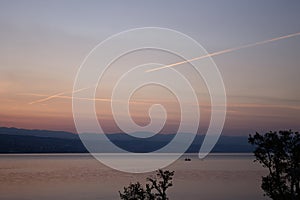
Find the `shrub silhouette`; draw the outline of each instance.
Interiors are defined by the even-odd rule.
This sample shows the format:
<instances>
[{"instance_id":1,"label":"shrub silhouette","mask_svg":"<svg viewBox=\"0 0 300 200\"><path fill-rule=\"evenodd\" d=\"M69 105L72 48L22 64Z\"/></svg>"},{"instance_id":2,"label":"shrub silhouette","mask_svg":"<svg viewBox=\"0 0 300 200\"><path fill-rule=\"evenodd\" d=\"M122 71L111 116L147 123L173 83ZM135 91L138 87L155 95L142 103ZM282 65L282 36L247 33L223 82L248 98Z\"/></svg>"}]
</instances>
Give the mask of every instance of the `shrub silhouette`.
<instances>
[{"instance_id":1,"label":"shrub silhouette","mask_svg":"<svg viewBox=\"0 0 300 200\"><path fill-rule=\"evenodd\" d=\"M124 200L168 200L167 194L166 192L169 187L173 186L172 180L174 175L174 171L167 171L169 170L164 171L160 169L159 171L158 169L156 176L150 177L147 178L147 182L145 188L138 182L136 183L130 183L128 187L124 187L124 190L122 194L119 190L119 192L120 198Z\"/></svg>"},{"instance_id":2,"label":"shrub silhouette","mask_svg":"<svg viewBox=\"0 0 300 200\"><path fill-rule=\"evenodd\" d=\"M268 196L274 200L300 200L300 191L299 187L300 181L300 134L297 132L292 132L290 129L289 131L269 132L262 135L258 133L254 135L249 135L248 142L256 147L254 154L256 158L255 160L262 164L263 167L268 169L269 174L262 177L262 184L261 186L267 196Z\"/></svg>"}]
</instances>

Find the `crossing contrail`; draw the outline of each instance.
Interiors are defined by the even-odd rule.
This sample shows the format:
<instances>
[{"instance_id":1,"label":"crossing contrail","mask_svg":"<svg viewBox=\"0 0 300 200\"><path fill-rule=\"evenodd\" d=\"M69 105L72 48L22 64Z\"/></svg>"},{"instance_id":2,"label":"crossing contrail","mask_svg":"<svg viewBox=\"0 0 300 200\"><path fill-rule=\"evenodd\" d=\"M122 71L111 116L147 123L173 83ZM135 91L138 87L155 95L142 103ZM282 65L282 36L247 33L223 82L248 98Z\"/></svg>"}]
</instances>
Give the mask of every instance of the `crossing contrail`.
<instances>
[{"instance_id":1,"label":"crossing contrail","mask_svg":"<svg viewBox=\"0 0 300 200\"><path fill-rule=\"evenodd\" d=\"M87 88L83 88L73 91L69 92L71 91L66 91L62 92L52 95L48 96L45 98L34 101L29 103L30 104L41 103L52 99L61 97L63 95L70 93L75 93L85 90L92 88L90 87L85 87ZM38 96L37 94L36 96Z\"/></svg>"},{"instance_id":2,"label":"crossing contrail","mask_svg":"<svg viewBox=\"0 0 300 200\"><path fill-rule=\"evenodd\" d=\"M188 63L206 58L220 55L232 52L251 47L253 47L257 46L276 41L293 37L298 36L300 35L300 31L296 33L290 34L274 38L253 43L227 49L211 53L197 57L187 60L159 67L148 70L145 72L151 72L159 70L176 66L183 64ZM93 87L85 87L87 88L83 88L73 91L67 91L48 96L42 99L37 100L29 103L30 104L40 103L43 102L56 98L69 98L63 95L70 93L76 93ZM44 96L42 95L34 95L37 96Z\"/></svg>"},{"instance_id":3,"label":"crossing contrail","mask_svg":"<svg viewBox=\"0 0 300 200\"><path fill-rule=\"evenodd\" d=\"M57 94L61 94L64 92L49 96L45 94L27 93L22 93L19 95L28 95L32 96L45 97L44 99L43 97L43 101L47 101L48 100L55 98L62 99L71 99L84 100L93 101L108 102L112 102L112 99L108 98L94 98L76 97L64 95L59 95ZM153 101L138 100L136 101L131 101L128 103L133 104L148 104L152 102ZM121 103L127 103L123 101L114 100L114 102ZM38 100L34 102L35 103L41 102L43 102L39 100ZM33 104L33 103L32 101L31 104ZM49 98L50 97L52 98Z\"/></svg>"},{"instance_id":4,"label":"crossing contrail","mask_svg":"<svg viewBox=\"0 0 300 200\"><path fill-rule=\"evenodd\" d=\"M202 59L219 55L228 53L246 48L253 47L264 44L276 41L293 37L298 36L300 35L300 32L296 32L298 33L295 33L278 37L266 40L240 46L227 49L211 53L201 56L197 57L187 60L171 64L160 67L155 68L145 71L147 72L151 72L159 70L176 66L187 63Z\"/></svg>"}]
</instances>

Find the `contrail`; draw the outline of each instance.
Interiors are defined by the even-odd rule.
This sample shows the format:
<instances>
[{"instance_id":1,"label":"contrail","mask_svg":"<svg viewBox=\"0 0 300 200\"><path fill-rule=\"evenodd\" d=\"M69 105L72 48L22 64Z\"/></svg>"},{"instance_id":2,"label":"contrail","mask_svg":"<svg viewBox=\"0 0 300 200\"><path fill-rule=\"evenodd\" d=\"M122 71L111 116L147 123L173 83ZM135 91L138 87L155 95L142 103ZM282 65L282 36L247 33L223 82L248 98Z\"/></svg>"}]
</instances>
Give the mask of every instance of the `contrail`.
<instances>
[{"instance_id":1,"label":"contrail","mask_svg":"<svg viewBox=\"0 0 300 200\"><path fill-rule=\"evenodd\" d=\"M45 98L34 101L29 103L30 104L32 104L44 102L52 99L55 98L61 97L63 95L69 93L76 93L81 91L86 90L92 87L85 87L87 88L83 88L73 91L70 92L70 91L61 92L50 96L48 96ZM38 96L37 94L36 96Z\"/></svg>"},{"instance_id":2,"label":"contrail","mask_svg":"<svg viewBox=\"0 0 300 200\"><path fill-rule=\"evenodd\" d=\"M37 100L29 103L30 104L32 104L44 102L51 99L55 98L62 95L66 93L67 92L61 92L56 94L55 94L42 99Z\"/></svg>"},{"instance_id":3,"label":"contrail","mask_svg":"<svg viewBox=\"0 0 300 200\"><path fill-rule=\"evenodd\" d=\"M108 102L112 102L112 99L104 98L91 98L79 97L75 97L63 95L52 95L51 98L48 98L51 96L49 96L45 94L26 93L25 93L19 94L21 95L28 95L42 97L47 97L42 99L45 100L45 101L51 99L55 98L62 99L73 99L84 100L95 101ZM148 104L152 102L150 101L148 102L144 100L143 101L139 100L141 101L129 101L129 103L134 104ZM121 101L114 100L116 101L115 102L121 103L125 103L127 102ZM38 102L41 102L39 99ZM35 102L37 102L36 100Z\"/></svg>"},{"instance_id":4,"label":"contrail","mask_svg":"<svg viewBox=\"0 0 300 200\"><path fill-rule=\"evenodd\" d=\"M172 67L183 64L191 62L196 60L200 60L206 58L215 56L223 54L228 53L242 49L256 46L272 42L284 39L293 37L298 36L300 35L300 32L296 32L298 33L295 33L287 35L274 38L249 44L231 48L223 50L197 57L187 60L171 64L160 67L155 68L145 71L147 72L151 72L163 69Z\"/></svg>"},{"instance_id":5,"label":"contrail","mask_svg":"<svg viewBox=\"0 0 300 200\"><path fill-rule=\"evenodd\" d=\"M31 104L42 102L53 99L57 98L60 99L72 99L85 100L96 101L111 102L111 100L110 99L100 98L91 98L79 97L75 97L64 95L62 94L71 93L69 92L60 92L62 93L55 94L50 96L45 94L27 93L22 93L19 95L27 95L41 97L45 97L45 98L32 102L28 103ZM80 91L76 91L72 93L79 92ZM84 89L80 89L81 92Z\"/></svg>"},{"instance_id":6,"label":"contrail","mask_svg":"<svg viewBox=\"0 0 300 200\"><path fill-rule=\"evenodd\" d=\"M223 50L211 53L201 56L197 57L187 60L171 64L160 67L155 68L145 71L147 72L151 72L163 69L172 67L202 59L219 55L228 53L246 48L253 47L264 44L276 41L293 37L298 36L300 35L300 32L296 32L298 33L295 33L278 37L266 40L244 45ZM48 96L45 98L34 101L29 103L30 104L32 104L44 102L55 98L59 98L68 93L74 93L79 92L90 88L92 87L89 87L85 88L79 89L75 91L68 91L62 92L49 96ZM63 98L67 98L65 95ZM39 95L42 96L44 95Z\"/></svg>"},{"instance_id":7,"label":"contrail","mask_svg":"<svg viewBox=\"0 0 300 200\"><path fill-rule=\"evenodd\" d=\"M65 92L61 92L50 96L45 94L27 93L22 93L19 95L29 95L31 96L46 97L29 103L30 104L32 104L44 102L49 100L58 98L59 99L73 99L84 100L95 101L108 102L112 102L112 100L111 99L103 98L92 98L76 97L68 96L64 94L70 93L74 94L74 93L89 89L92 87L88 87L80 89L74 91L74 92L67 91ZM143 101L130 101L130 103L135 104L147 104L147 102ZM119 103L125 103L122 101L115 101Z\"/></svg>"}]
</instances>

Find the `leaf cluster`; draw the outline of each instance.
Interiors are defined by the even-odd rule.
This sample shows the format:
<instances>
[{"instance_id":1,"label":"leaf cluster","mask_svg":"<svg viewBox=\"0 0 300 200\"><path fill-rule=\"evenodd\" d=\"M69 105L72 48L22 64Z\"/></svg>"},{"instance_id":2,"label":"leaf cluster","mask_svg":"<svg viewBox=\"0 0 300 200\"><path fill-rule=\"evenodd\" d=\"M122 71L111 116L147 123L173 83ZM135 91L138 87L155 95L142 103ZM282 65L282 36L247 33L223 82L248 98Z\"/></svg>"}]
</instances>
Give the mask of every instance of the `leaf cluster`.
<instances>
[{"instance_id":1,"label":"leaf cluster","mask_svg":"<svg viewBox=\"0 0 300 200\"><path fill-rule=\"evenodd\" d=\"M248 137L248 142L256 147L254 151L254 154L256 158L255 161L261 163L263 167L267 168L269 173L268 175L262 177L262 183L261 187L265 192L265 194L275 200L296 200L300 199L300 191L299 187L300 179L300 134L297 132L289 131L270 132L263 134L257 133Z\"/></svg>"},{"instance_id":2,"label":"leaf cluster","mask_svg":"<svg viewBox=\"0 0 300 200\"><path fill-rule=\"evenodd\" d=\"M124 200L168 200L167 194L166 192L168 188L173 186L173 182L172 182L174 174L174 171L167 171L169 170L164 171L160 169L161 170L158 170L155 176L147 178L147 182L144 188L139 182L135 183L130 183L128 187L124 187L123 193L119 191L120 198Z\"/></svg>"}]
</instances>

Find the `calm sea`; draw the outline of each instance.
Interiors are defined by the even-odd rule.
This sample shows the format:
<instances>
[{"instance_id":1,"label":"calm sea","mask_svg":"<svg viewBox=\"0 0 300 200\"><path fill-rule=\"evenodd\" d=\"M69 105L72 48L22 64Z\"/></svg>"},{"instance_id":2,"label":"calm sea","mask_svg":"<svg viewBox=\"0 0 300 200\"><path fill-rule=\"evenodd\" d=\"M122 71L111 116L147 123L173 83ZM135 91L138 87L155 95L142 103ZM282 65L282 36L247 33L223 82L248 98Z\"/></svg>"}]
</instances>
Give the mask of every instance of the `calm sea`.
<instances>
[{"instance_id":1,"label":"calm sea","mask_svg":"<svg viewBox=\"0 0 300 200\"><path fill-rule=\"evenodd\" d=\"M62 200L119 200L118 191L131 182L139 181L143 183L146 177L155 173L135 174L120 172L109 168L99 162L89 155L85 154L24 154L20 155L0 155L0 200L51 200L55 199ZM183 157L165 169L175 170L174 185L168 192L171 200L240 200L260 200L267 199L260 188L261 178L267 172L258 164L253 162L253 157L248 154L211 154L203 160L199 160L196 155L188 155L193 159L189 162L185 162Z\"/></svg>"}]
</instances>

